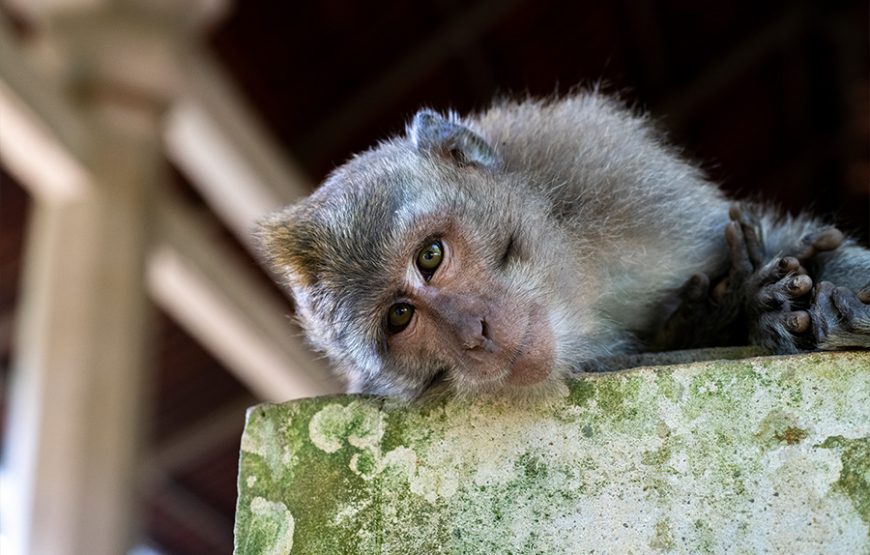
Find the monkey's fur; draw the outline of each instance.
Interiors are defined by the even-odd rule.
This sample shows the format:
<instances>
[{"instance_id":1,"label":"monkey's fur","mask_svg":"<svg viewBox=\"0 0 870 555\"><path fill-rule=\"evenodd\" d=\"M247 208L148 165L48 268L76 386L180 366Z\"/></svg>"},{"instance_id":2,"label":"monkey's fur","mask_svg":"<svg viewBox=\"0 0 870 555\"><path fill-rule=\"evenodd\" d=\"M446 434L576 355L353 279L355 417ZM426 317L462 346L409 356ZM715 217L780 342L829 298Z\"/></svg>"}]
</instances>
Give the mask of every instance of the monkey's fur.
<instances>
[{"instance_id":1,"label":"monkey's fur","mask_svg":"<svg viewBox=\"0 0 870 555\"><path fill-rule=\"evenodd\" d=\"M668 144L648 120L598 92L583 92L562 99L500 103L478 116L463 118L421 110L403 135L387 140L336 169L313 195L265 219L258 236L269 263L294 295L298 317L314 347L328 355L335 369L347 378L351 391L414 399L437 380L456 395L515 391L527 396L548 390L575 371L604 368L607 357L637 352L750 341L780 352L870 346L870 277L870 252L810 216L789 217L753 204L729 211L732 202ZM423 271L421 250L436 241L444 260L432 276Z\"/></svg>"}]
</instances>

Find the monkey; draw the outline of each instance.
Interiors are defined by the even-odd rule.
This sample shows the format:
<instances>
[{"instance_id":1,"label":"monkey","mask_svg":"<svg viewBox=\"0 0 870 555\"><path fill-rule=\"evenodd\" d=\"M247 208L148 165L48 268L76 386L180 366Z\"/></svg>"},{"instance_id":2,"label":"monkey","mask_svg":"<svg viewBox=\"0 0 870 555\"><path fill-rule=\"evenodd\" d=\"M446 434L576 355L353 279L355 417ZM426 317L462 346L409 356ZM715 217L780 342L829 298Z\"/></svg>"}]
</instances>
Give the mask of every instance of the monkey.
<instances>
[{"instance_id":1,"label":"monkey","mask_svg":"<svg viewBox=\"0 0 870 555\"><path fill-rule=\"evenodd\" d=\"M261 220L255 235L265 262L293 296L298 319L313 347L327 356L335 370L346 379L349 392L414 400L434 386L459 397L493 394L533 397L552 393L564 380L584 371L608 370L605 360L641 352L745 343L762 345L774 353L870 347L870 251L815 217L783 215L761 204L736 204L669 144L650 117L593 88L550 99L503 100L470 117L421 108L401 134L381 142L335 169L312 195Z\"/></svg>"}]
</instances>

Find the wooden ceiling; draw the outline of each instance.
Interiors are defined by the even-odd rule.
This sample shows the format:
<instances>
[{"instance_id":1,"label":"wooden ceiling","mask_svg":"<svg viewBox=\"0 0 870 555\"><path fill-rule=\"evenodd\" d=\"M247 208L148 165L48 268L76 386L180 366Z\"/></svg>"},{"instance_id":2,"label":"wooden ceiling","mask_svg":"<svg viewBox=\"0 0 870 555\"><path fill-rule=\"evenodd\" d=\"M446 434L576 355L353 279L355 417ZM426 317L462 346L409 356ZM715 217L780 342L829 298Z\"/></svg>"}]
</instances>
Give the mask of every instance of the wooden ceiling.
<instances>
[{"instance_id":1,"label":"wooden ceiling","mask_svg":"<svg viewBox=\"0 0 870 555\"><path fill-rule=\"evenodd\" d=\"M832 218L867 244L870 215L870 95L867 3L794 1L701 3L686 1L561 2L546 0L444 0L369 4L338 1L291 3L278 0L244 0L209 34L210 45L282 147L316 181L354 152L400 130L419 106L465 110L483 109L494 96L565 93L577 84L604 83L605 88L656 115L668 135L731 193L771 199L792 212L808 208ZM159 551L181 555L231 553L237 457L245 407L258 401L231 374L166 316L156 312L152 378L146 395L151 398L147 449L142 468L143 542ZM29 202L26 193L5 173L0 175L0 364L7 385L15 307ZM177 171L174 184L192 208L209 215L208 208ZM220 239L255 264L227 232ZM291 304L276 293L275 298L290 314Z\"/></svg>"}]
</instances>

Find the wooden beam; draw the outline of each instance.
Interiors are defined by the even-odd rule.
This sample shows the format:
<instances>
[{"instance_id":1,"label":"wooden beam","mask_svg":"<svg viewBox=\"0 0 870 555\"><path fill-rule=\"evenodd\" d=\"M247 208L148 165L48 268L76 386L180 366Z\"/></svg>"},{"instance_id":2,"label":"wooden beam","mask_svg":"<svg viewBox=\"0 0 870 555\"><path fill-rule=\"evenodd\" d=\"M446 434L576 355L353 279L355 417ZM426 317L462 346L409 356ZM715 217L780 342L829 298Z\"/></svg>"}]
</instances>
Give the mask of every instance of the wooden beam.
<instances>
[{"instance_id":1,"label":"wooden beam","mask_svg":"<svg viewBox=\"0 0 870 555\"><path fill-rule=\"evenodd\" d=\"M282 297L272 293L257 281L253 269L240 262L207 232L208 226L192 211L184 210L180 203L166 201L159 208L159 238L149 258L148 283L153 298L179 323L234 373L260 399L275 401L340 392L342 387L329 373L324 362L314 357L294 335L287 315L290 307Z\"/></svg>"},{"instance_id":2,"label":"wooden beam","mask_svg":"<svg viewBox=\"0 0 870 555\"><path fill-rule=\"evenodd\" d=\"M18 15L25 18L32 23L36 24L41 23L50 16L54 14L64 12L92 10L108 4L115 0L4 0L6 7L12 10Z\"/></svg>"},{"instance_id":3,"label":"wooden beam","mask_svg":"<svg viewBox=\"0 0 870 555\"><path fill-rule=\"evenodd\" d=\"M169 116L165 137L169 157L186 175L212 208L244 244L251 246L251 231L255 222L267 213L311 192L311 182L277 145L219 66L209 56L193 50L181 58L185 80L183 97L174 106Z\"/></svg>"},{"instance_id":4,"label":"wooden beam","mask_svg":"<svg viewBox=\"0 0 870 555\"><path fill-rule=\"evenodd\" d=\"M62 93L63 88L48 77L37 72L27 54L17 44L7 21L0 16L0 120L0 153L5 164L20 182L26 184L39 200L47 202L65 201L85 193L94 179L89 168L91 151L94 141L86 120L75 112L75 108Z\"/></svg>"},{"instance_id":5,"label":"wooden beam","mask_svg":"<svg viewBox=\"0 0 870 555\"><path fill-rule=\"evenodd\" d=\"M63 14L93 12L111 5L122 4L120 0L4 0L6 7L27 20L33 25L45 25L54 15ZM138 9L148 9L184 17L198 27L206 27L212 25L224 17L231 8L232 0L185 0L181 3L177 0L123 0L127 4L139 4Z\"/></svg>"}]
</instances>

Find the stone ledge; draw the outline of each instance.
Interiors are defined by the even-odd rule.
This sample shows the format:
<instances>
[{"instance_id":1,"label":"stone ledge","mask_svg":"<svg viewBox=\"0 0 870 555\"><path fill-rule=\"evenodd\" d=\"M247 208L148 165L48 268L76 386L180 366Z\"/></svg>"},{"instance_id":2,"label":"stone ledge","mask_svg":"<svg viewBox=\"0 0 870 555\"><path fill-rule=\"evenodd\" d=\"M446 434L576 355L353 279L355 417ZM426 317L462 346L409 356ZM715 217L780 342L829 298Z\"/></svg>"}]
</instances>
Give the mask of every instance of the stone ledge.
<instances>
[{"instance_id":1,"label":"stone ledge","mask_svg":"<svg viewBox=\"0 0 870 555\"><path fill-rule=\"evenodd\" d=\"M450 553L708 553L761 552L784 553L870 553L870 353L819 353L789 357L763 357L646 368L584 377L567 385L560 399L550 405L516 408L501 402L435 401L405 408L383 400L354 396L334 396L251 408L242 441L236 523L236 554L335 553L421 554Z\"/></svg>"}]
</instances>

